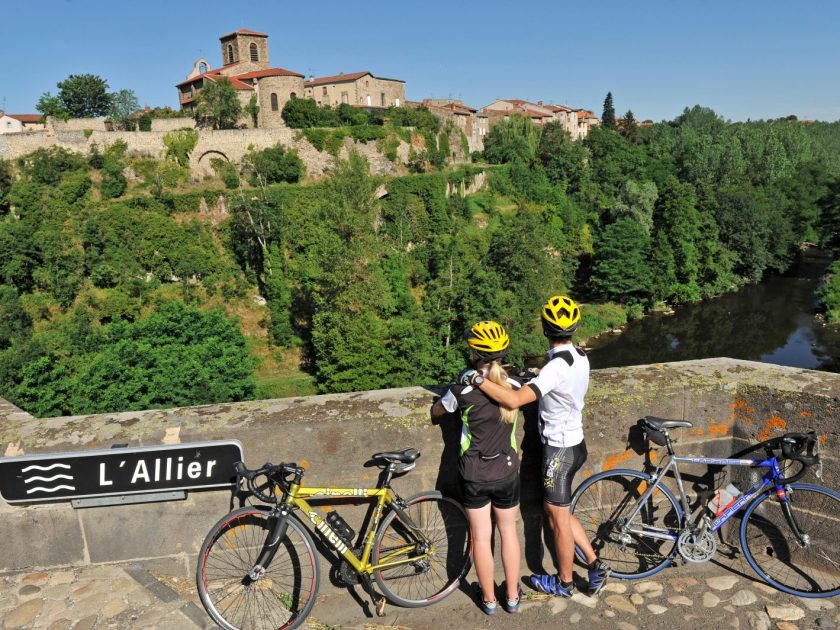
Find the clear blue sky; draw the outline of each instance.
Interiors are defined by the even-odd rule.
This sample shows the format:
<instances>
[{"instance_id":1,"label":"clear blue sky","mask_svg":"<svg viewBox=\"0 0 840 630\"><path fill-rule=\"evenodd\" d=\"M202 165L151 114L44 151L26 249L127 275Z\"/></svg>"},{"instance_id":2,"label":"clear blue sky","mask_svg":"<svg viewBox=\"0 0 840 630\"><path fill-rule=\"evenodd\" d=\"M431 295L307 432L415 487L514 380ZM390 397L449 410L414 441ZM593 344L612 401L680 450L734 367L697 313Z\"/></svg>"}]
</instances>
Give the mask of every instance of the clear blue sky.
<instances>
[{"instance_id":1,"label":"clear blue sky","mask_svg":"<svg viewBox=\"0 0 840 630\"><path fill-rule=\"evenodd\" d=\"M588 108L600 115L605 94L612 90L618 115L631 108L638 119L673 119L686 106L702 103L732 121L789 115L824 120L840 120L840 1L710 0L555 2L529 0L442 1L331 1L150 0L130 3L119 0L45 0L36 4L3 0L0 27L3 55L0 77L0 107L11 113L33 113L39 96L72 73L94 73L106 78L112 90L131 88L142 104L178 106L175 84L183 80L198 56L205 56L213 67L221 65L218 37L241 27L269 33L271 64L315 76L363 70L405 80L407 99L454 97L480 108L497 98L524 98Z\"/></svg>"}]
</instances>

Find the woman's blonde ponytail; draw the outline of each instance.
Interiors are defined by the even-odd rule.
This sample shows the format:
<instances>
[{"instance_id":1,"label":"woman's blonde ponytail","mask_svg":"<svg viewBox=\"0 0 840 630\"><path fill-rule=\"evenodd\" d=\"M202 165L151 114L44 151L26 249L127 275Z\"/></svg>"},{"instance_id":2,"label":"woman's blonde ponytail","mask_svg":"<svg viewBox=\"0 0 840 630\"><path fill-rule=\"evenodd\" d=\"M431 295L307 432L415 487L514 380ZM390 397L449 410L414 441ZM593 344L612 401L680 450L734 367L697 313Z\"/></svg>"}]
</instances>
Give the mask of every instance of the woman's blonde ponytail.
<instances>
[{"instance_id":1,"label":"woman's blonde ponytail","mask_svg":"<svg viewBox=\"0 0 840 630\"><path fill-rule=\"evenodd\" d=\"M506 389L512 389L512 385L508 381L508 374L497 360L493 360L487 367L487 379L497 384ZM515 409L510 409L500 404L501 420L507 424L512 424L516 419L519 411Z\"/></svg>"}]
</instances>

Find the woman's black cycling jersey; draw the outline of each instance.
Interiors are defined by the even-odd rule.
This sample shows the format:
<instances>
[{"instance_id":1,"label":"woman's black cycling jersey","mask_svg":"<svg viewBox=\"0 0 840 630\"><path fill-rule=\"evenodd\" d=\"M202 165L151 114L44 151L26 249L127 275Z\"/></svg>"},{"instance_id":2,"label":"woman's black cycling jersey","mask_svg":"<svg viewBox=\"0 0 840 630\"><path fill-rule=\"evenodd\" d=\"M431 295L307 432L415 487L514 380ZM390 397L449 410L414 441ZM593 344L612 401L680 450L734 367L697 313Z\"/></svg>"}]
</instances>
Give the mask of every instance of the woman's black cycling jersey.
<instances>
[{"instance_id":1,"label":"woman's black cycling jersey","mask_svg":"<svg viewBox=\"0 0 840 630\"><path fill-rule=\"evenodd\" d=\"M499 404L471 385L452 385L439 401L448 412L460 411L462 427L460 445L460 470L462 478L467 481L488 482L503 479L518 472L519 466L516 438L516 422L509 424L502 422ZM510 376L507 381L516 389L521 388L521 383Z\"/></svg>"}]
</instances>

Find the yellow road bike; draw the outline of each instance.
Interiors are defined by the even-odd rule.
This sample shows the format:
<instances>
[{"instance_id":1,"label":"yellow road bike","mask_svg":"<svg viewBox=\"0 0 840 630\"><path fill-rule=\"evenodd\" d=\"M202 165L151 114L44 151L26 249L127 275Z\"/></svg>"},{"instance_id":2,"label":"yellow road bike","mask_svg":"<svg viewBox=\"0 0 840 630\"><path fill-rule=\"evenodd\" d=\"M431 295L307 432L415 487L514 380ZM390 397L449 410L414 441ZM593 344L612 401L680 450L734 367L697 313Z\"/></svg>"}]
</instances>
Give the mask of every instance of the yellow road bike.
<instances>
[{"instance_id":1,"label":"yellow road bike","mask_svg":"<svg viewBox=\"0 0 840 630\"><path fill-rule=\"evenodd\" d=\"M391 479L412 469L420 454L415 448L374 454L371 462L383 469L376 488L301 487L305 469L296 464L269 464L251 471L238 462L236 472L253 495L268 505L249 505L230 512L210 530L200 550L197 569L197 586L201 601L210 616L224 629L297 628L311 611L318 593L320 573L315 544L305 522L342 558L337 572L345 584L361 584L372 599L378 615L383 615L386 599L397 605L414 608L433 604L454 591L469 570L472 546L466 513L460 504L432 490L403 499L391 488ZM366 527L356 541L352 528L333 510L323 517L306 499L335 503L349 500L370 502ZM382 594L373 589L374 580Z\"/></svg>"}]
</instances>

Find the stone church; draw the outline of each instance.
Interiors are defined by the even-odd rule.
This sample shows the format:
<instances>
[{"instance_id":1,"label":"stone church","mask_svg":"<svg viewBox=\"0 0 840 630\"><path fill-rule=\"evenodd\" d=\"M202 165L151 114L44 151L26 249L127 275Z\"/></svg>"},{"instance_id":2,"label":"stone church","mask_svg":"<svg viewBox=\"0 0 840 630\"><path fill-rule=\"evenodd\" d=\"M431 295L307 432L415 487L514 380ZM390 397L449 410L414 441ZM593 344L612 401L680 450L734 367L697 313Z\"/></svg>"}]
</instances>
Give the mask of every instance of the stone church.
<instances>
[{"instance_id":1,"label":"stone church","mask_svg":"<svg viewBox=\"0 0 840 630\"><path fill-rule=\"evenodd\" d=\"M284 126L281 113L285 103L294 98L311 98L321 105L337 106L341 103L372 109L403 105L405 101L405 81L378 77L369 72L341 73L335 76L304 79L304 75L287 69L270 66L267 34L241 28L220 38L223 66L213 70L205 58L197 60L186 80L177 85L181 109L191 114L196 102L196 96L207 81L215 81L225 76L237 91L243 108L255 94L259 107L258 128L275 128ZM251 118L245 114L239 123L251 127Z\"/></svg>"},{"instance_id":2,"label":"stone church","mask_svg":"<svg viewBox=\"0 0 840 630\"><path fill-rule=\"evenodd\" d=\"M215 81L225 76L237 91L243 108L255 94L259 106L258 127L273 128L284 126L281 116L282 108L288 100L304 96L304 75L287 69L270 66L267 34L245 29L241 29L220 37L223 66L213 70L205 58L196 61L187 79L177 85L181 109L191 111L195 106L195 98L207 81ZM250 116L240 122L252 126Z\"/></svg>"}]
</instances>

